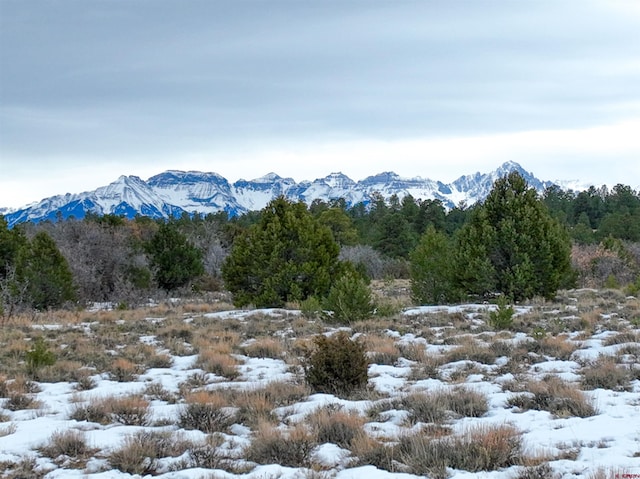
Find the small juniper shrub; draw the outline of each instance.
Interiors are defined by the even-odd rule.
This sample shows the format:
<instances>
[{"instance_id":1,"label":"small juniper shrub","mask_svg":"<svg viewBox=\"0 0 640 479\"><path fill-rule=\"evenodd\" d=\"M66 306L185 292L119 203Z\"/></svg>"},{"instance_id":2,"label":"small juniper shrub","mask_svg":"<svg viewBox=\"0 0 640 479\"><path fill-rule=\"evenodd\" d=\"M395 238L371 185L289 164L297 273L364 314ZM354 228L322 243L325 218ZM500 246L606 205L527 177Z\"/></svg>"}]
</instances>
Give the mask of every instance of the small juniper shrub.
<instances>
[{"instance_id":1,"label":"small juniper shrub","mask_svg":"<svg viewBox=\"0 0 640 479\"><path fill-rule=\"evenodd\" d=\"M573 385L556 376L547 376L541 381L530 381L525 389L528 392L511 397L506 403L510 406L514 406L524 410L535 409L533 410L547 411L558 417L588 417L598 414L591 401L579 390Z\"/></svg>"},{"instance_id":2,"label":"small juniper shrub","mask_svg":"<svg viewBox=\"0 0 640 479\"><path fill-rule=\"evenodd\" d=\"M351 271L347 271L340 277L335 282L332 286L326 299L325 308L331 313L326 316L326 320L331 323L346 324L356 321L360 321L368 319L372 317L374 312L374 305L370 288L366 281L358 273Z\"/></svg>"},{"instance_id":3,"label":"small juniper shrub","mask_svg":"<svg viewBox=\"0 0 640 479\"><path fill-rule=\"evenodd\" d=\"M309 319L316 319L320 318L323 312L322 306L320 301L315 296L311 296L301 302L300 307L301 313L304 318Z\"/></svg>"},{"instance_id":4,"label":"small juniper shrub","mask_svg":"<svg viewBox=\"0 0 640 479\"><path fill-rule=\"evenodd\" d=\"M40 369L46 366L52 366L56 361L56 355L50 350L43 337L39 337L35 339L31 349L25 353L25 362L28 375L35 379L38 379L38 374Z\"/></svg>"},{"instance_id":5,"label":"small juniper shrub","mask_svg":"<svg viewBox=\"0 0 640 479\"><path fill-rule=\"evenodd\" d=\"M304 365L305 379L314 392L328 393L343 397L347 396L365 388L368 381L368 366L369 362L366 356L364 345L358 341L351 340L345 331L340 331L330 336L319 335L314 338L314 348L304 357Z\"/></svg>"},{"instance_id":6,"label":"small juniper shrub","mask_svg":"<svg viewBox=\"0 0 640 479\"><path fill-rule=\"evenodd\" d=\"M509 304L509 299L503 295L497 299L497 309L489 311L489 318L488 322L491 327L497 330L510 329L513 324L513 317L515 313L513 306Z\"/></svg>"}]
</instances>

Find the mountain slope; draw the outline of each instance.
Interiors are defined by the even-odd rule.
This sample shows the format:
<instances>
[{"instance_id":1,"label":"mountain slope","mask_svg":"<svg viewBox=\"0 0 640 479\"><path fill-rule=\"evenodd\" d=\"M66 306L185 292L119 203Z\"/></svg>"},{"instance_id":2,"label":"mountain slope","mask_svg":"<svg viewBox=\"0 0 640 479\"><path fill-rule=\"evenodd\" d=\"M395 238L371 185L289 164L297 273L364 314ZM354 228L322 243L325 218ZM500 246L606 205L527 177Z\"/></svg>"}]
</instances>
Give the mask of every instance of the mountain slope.
<instances>
[{"instance_id":1,"label":"mountain slope","mask_svg":"<svg viewBox=\"0 0 640 479\"><path fill-rule=\"evenodd\" d=\"M303 201L309 204L315 200L328 201L343 198L348 206L362 202L369 203L373 194L380 194L387 199L393 195L401 199L409 194L417 199L438 199L449 209L461 203L471 205L486 198L495 180L513 171L518 171L532 187L541 192L554 182L540 180L514 162L507 162L494 171L483 174L479 172L461 177L449 184L419 177L404 178L392 172L384 172L356 182L341 173L332 173L323 178L297 183L291 178L283 178L273 172L254 180L239 180L232 184L218 173L170 170L154 176L145 181L135 176L122 176L110 184L89 192L54 196L14 211L7 211L5 218L10 226L27 221L37 222L71 217L82 218L89 212L97 214L115 214L131 218L137 215L162 218L195 212L205 214L224 211L231 215L237 215L249 211L262 209L272 199L282 194L293 201Z\"/></svg>"}]
</instances>

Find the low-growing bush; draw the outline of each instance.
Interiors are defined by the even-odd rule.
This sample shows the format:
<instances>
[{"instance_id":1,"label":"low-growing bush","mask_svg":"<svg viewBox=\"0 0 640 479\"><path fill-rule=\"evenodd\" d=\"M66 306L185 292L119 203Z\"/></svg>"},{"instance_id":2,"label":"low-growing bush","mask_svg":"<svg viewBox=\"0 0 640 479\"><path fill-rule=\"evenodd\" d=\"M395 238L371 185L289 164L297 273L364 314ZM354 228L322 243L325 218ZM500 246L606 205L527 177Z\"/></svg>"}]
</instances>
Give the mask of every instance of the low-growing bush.
<instances>
[{"instance_id":1,"label":"low-growing bush","mask_svg":"<svg viewBox=\"0 0 640 479\"><path fill-rule=\"evenodd\" d=\"M520 463L522 458L522 444L521 433L511 425L473 427L458 435L435 439L430 438L421 433L404 436L397 447L397 456L401 462L408 466L410 474L427 475L432 478L444 479L448 477L447 467L472 472L491 471L510 466Z\"/></svg>"},{"instance_id":2,"label":"low-growing bush","mask_svg":"<svg viewBox=\"0 0 640 479\"><path fill-rule=\"evenodd\" d=\"M317 444L312 434L302 424L298 424L287 431L283 431L267 423L260 425L251 443L243 453L247 460L261 464L276 464L287 467L309 467L311 459L311 451Z\"/></svg>"},{"instance_id":3,"label":"low-growing bush","mask_svg":"<svg viewBox=\"0 0 640 479\"><path fill-rule=\"evenodd\" d=\"M314 338L314 349L308 353L304 360L305 379L311 388L316 392L333 394L339 396L346 396L366 387L368 380L368 361L363 344L350 339L346 332L341 331L331 336L319 335Z\"/></svg>"},{"instance_id":4,"label":"low-growing bush","mask_svg":"<svg viewBox=\"0 0 640 479\"><path fill-rule=\"evenodd\" d=\"M581 370L582 379L581 384L586 389L608 389L616 391L624 391L630 389L632 376L630 370L622 366L617 365L614 358L602 356L596 360L585 365Z\"/></svg>"},{"instance_id":5,"label":"low-growing bush","mask_svg":"<svg viewBox=\"0 0 640 479\"><path fill-rule=\"evenodd\" d=\"M332 286L326 299L325 308L331 312L327 317L327 321L334 323L346 324L357 321L368 319L373 315L374 307L370 288L366 281L356 273L348 271L338 278Z\"/></svg>"},{"instance_id":6,"label":"low-growing bush","mask_svg":"<svg viewBox=\"0 0 640 479\"><path fill-rule=\"evenodd\" d=\"M519 394L510 398L506 403L510 406L514 406L524 410L535 409L533 410L547 411L552 414L559 417L590 417L597 413L595 408L590 400L580 390L576 389L574 385L570 384L556 376L549 376L540 381L532 381L525 388L527 392Z\"/></svg>"},{"instance_id":7,"label":"low-growing bush","mask_svg":"<svg viewBox=\"0 0 640 479\"><path fill-rule=\"evenodd\" d=\"M346 412L331 406L327 406L319 409L306 418L305 423L309 425L315 434L315 440L318 444L331 443L346 449L350 448L355 439L365 434L363 427L364 423L364 418L358 414Z\"/></svg>"},{"instance_id":8,"label":"low-growing bush","mask_svg":"<svg viewBox=\"0 0 640 479\"><path fill-rule=\"evenodd\" d=\"M182 408L179 415L178 424L181 428L192 430L199 430L207 433L224 432L233 422L233 416L226 408L227 404L223 396L218 393L211 393L202 391L189 395L186 399L186 403Z\"/></svg>"},{"instance_id":9,"label":"low-growing bush","mask_svg":"<svg viewBox=\"0 0 640 479\"><path fill-rule=\"evenodd\" d=\"M39 448L41 454L54 460L60 460L64 463L67 458L76 461L87 460L95 451L95 449L89 448L85 435L82 431L72 430L66 430L64 431L55 431L48 439L46 445Z\"/></svg>"}]
</instances>

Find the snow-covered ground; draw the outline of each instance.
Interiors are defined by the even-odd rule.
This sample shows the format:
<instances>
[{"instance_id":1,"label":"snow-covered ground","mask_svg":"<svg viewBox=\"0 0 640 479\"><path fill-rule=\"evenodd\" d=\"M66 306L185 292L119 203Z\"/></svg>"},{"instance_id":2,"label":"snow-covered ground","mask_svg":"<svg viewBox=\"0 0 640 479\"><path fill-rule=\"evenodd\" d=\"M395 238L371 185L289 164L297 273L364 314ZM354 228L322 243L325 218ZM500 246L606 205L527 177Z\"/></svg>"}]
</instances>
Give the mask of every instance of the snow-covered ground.
<instances>
[{"instance_id":1,"label":"snow-covered ground","mask_svg":"<svg viewBox=\"0 0 640 479\"><path fill-rule=\"evenodd\" d=\"M520 393L504 385L556 375L580 389L581 369L587 361L605 355L613 357L625 345L632 352L624 358L625 366L633 368L638 359L636 344L615 343L607 338L626 332L638 335L640 312L637 299L626 298L626 304L600 314L601 319L591 331L568 331L567 342L577 349L563 359L543 353L517 373L505 372L509 357L499 356L489 364L468 360L445 362L438 366L439 378L412 375L416 362L401 356L392 364L370 364L369 384L379 395L350 401L325 394L312 394L297 403L273 409L283 428L304 422L311 413L330 404L362 413L368 433L392 442L416 426L407 424L405 411L386 411L384 419L368 417L365 413L377 403L414 392L452 389L462 386L487 396L489 410L480 417L453 418L447 423L456 434L476 425L512 425L521 432L525 453L531 457L544 457L556 477L566 479L590 478L599 471L610 475L601 477L640 478L640 380L633 379L627 388L583 390L597 411L590 417L556 416L546 411L532 410L523 411L508 404L509 399ZM108 458L110 452L122 447L127 438L142 430L165 431L196 442L205 442L207 435L199 430L180 430L176 419L185 403L181 400L168 401L150 397L147 389L150 384L161 385L164 391L179 397L182 385L202 370L196 367L197 354L171 355L171 366L148 369L130 382L117 382L104 372L91 375L96 387L79 391L74 382L37 382L40 391L32 394L41 404L37 409L0 410L0 476L22 477L13 472L18 464L33 466L33 477L95 479L140 477L111 468ZM457 346L456 335L471 337L479 343L490 344L492 337L513 345L538 340L543 332L579 316L578 308L568 304L551 307L539 304L517 308L517 316L541 318L536 333L494 332L484 324L490 305L409 308L379 333L393 340L397 346L423 348L428 354L444 356ZM237 478L286 479L327 478L348 479L403 479L426 477L403 472L390 472L372 465L357 465L351 452L335 444L316 445L310 453L310 467L301 468L285 467L278 464L246 464L233 471L190 467L186 456L161 458L157 461L156 476L166 479ZM227 388L254 390L273 381L294 381L297 375L292 363L278 358L252 357L234 352L239 375L231 380L208 373L203 390ZM70 419L72 411L82 405L94 403L105 397L124 396L148 394L150 417L147 425L102 424ZM236 321L245 323L272 318L282 324L281 330L270 335L292 338L287 323L307 321L295 311L261 310L184 314L184 325ZM79 466L70 461L45 457L41 450L54 434L70 430L81 431L89 447L94 449L93 456ZM255 430L242 424L230 425L218 446L242 465L244 452L255 436ZM449 468L449 477L457 479L483 478L512 479L523 473L525 465L515 465L494 471L470 472ZM156 336L145 331L138 339L140 344L154 345L162 353L169 354ZM86 313L88 319L72 326L91 335L91 326L101 320ZM57 323L35 325L36 331L50 331L69 326ZM353 335L363 337L370 333L356 325ZM138 320L148 323L162 323L162 316ZM458 333L456 320L467 323ZM618 331L605 329L614 324ZM447 315L456 318L447 324Z\"/></svg>"}]
</instances>

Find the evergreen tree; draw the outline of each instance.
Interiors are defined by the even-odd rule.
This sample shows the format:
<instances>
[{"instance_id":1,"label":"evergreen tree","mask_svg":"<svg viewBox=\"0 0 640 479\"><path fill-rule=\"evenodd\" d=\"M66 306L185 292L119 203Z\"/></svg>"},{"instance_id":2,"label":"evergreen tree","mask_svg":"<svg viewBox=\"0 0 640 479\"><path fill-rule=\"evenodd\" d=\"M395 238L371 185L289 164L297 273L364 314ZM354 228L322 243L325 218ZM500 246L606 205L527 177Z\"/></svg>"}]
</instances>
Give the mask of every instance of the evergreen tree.
<instances>
[{"instance_id":1,"label":"evergreen tree","mask_svg":"<svg viewBox=\"0 0 640 479\"><path fill-rule=\"evenodd\" d=\"M420 240L419 244L412 252L410 256L411 273L411 286L413 299L421 304L451 302L459 299L453 280L453 249L450 239L443 233L436 230L434 226L430 225Z\"/></svg>"},{"instance_id":2,"label":"evergreen tree","mask_svg":"<svg viewBox=\"0 0 640 479\"><path fill-rule=\"evenodd\" d=\"M222 268L222 275L226 286L233 294L235 303L240 306L251 304L261 307L279 307L290 301L300 301L312 296L320 298L326 297L333 281L342 270L338 260L339 248L329 228L319 223L309 212L304 202L292 203L282 196L270 202L261 212L260 221L245 234L237 238Z\"/></svg>"},{"instance_id":3,"label":"evergreen tree","mask_svg":"<svg viewBox=\"0 0 640 479\"><path fill-rule=\"evenodd\" d=\"M186 236L180 232L174 221L161 224L158 230L148 243L146 248L150 258L150 263L155 279L160 287L168 291L185 286L204 273L202 257L202 252L188 241Z\"/></svg>"},{"instance_id":4,"label":"evergreen tree","mask_svg":"<svg viewBox=\"0 0 640 479\"><path fill-rule=\"evenodd\" d=\"M44 231L40 231L34 237L29 244L20 251L16 268L18 281L26 286L26 300L30 306L40 310L50 308L60 307L66 302L75 299L75 293L72 274L65 258L60 252L52 238Z\"/></svg>"},{"instance_id":5,"label":"evergreen tree","mask_svg":"<svg viewBox=\"0 0 640 479\"><path fill-rule=\"evenodd\" d=\"M516 301L538 295L549 298L553 296L559 287L563 286L571 275L570 256L570 240L567 232L551 215L533 188L529 188L526 182L518 172L512 172L507 176L497 180L484 203L475 211L470 220L458 233L456 257L456 275L458 284L471 294L484 294L492 292L501 292Z\"/></svg>"}]
</instances>

